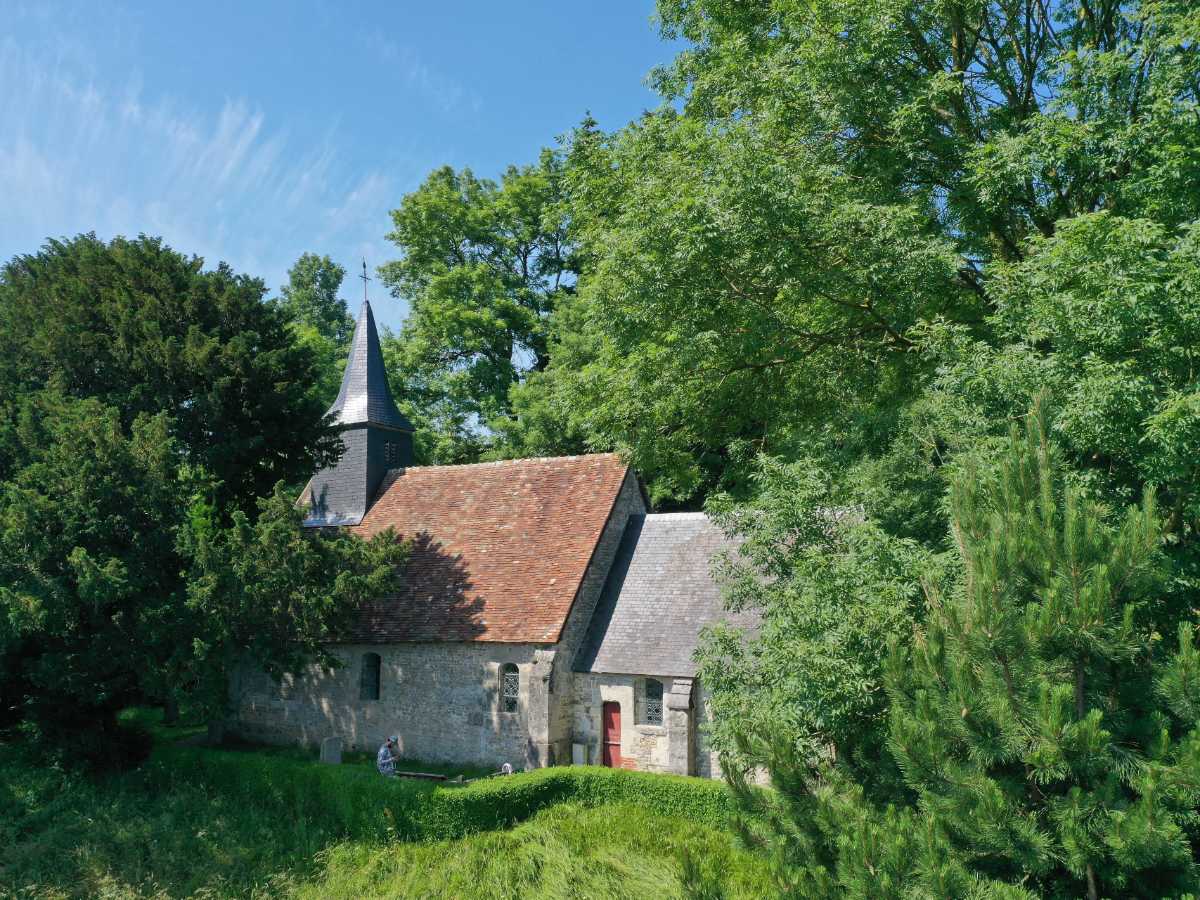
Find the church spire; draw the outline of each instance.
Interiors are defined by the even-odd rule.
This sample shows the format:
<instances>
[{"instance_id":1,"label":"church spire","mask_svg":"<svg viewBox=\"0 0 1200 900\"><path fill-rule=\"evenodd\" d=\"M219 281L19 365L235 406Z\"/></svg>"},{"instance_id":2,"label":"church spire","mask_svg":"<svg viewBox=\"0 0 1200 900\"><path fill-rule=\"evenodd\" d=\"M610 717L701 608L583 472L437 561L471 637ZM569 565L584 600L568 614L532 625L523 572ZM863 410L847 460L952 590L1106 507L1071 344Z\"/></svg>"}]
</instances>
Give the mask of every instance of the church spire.
<instances>
[{"instance_id":1,"label":"church spire","mask_svg":"<svg viewBox=\"0 0 1200 900\"><path fill-rule=\"evenodd\" d=\"M377 330L369 301L364 300L357 320L339 394L327 413L340 431L344 452L335 464L318 472L311 481L308 493L309 509L304 524L313 526L355 525L361 522L388 470L412 465L412 426L396 406L389 387Z\"/></svg>"},{"instance_id":2,"label":"church spire","mask_svg":"<svg viewBox=\"0 0 1200 900\"><path fill-rule=\"evenodd\" d=\"M364 300L356 324L338 396L328 411L336 423L345 426L364 424L375 424L390 428L412 431L412 426L398 409L392 397L388 383L377 330L369 301Z\"/></svg>"}]
</instances>

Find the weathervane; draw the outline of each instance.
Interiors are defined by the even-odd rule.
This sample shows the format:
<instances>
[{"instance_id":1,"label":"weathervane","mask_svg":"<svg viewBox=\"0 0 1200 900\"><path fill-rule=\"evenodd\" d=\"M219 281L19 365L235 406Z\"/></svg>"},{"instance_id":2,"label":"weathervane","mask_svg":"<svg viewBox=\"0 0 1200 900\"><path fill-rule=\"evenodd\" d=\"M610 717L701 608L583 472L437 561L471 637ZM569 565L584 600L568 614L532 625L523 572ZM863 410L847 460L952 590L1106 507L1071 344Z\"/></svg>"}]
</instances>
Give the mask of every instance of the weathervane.
<instances>
[{"instance_id":1,"label":"weathervane","mask_svg":"<svg viewBox=\"0 0 1200 900\"><path fill-rule=\"evenodd\" d=\"M367 291L367 282L374 279L370 279L367 274L367 268L365 258L363 258L362 265L362 273L359 277L362 279L364 286L364 302L368 302Z\"/></svg>"}]
</instances>

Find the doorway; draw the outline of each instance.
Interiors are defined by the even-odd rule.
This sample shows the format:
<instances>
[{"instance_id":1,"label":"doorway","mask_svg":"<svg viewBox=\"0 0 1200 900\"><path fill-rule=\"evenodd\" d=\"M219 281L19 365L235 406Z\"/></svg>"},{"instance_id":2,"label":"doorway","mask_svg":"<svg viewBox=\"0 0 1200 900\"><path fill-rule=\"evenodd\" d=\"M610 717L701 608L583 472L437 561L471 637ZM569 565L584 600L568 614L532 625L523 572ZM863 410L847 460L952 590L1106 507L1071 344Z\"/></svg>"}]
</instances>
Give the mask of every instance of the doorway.
<instances>
[{"instance_id":1,"label":"doorway","mask_svg":"<svg viewBox=\"0 0 1200 900\"><path fill-rule=\"evenodd\" d=\"M621 730L620 707L619 702L603 702L602 709L602 764L607 767L620 767L622 762L621 755Z\"/></svg>"}]
</instances>

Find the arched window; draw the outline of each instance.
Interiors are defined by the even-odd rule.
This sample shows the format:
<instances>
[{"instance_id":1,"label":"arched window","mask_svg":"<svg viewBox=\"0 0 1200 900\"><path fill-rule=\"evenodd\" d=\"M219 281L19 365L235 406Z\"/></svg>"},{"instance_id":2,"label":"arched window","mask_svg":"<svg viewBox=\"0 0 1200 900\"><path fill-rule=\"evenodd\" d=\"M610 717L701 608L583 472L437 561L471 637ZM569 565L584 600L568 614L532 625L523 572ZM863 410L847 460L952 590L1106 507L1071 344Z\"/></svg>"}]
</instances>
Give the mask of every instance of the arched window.
<instances>
[{"instance_id":1,"label":"arched window","mask_svg":"<svg viewBox=\"0 0 1200 900\"><path fill-rule=\"evenodd\" d=\"M501 683L502 707L504 712L513 713L518 711L519 689L519 671L515 664L509 663L502 666L501 671Z\"/></svg>"},{"instance_id":2,"label":"arched window","mask_svg":"<svg viewBox=\"0 0 1200 900\"><path fill-rule=\"evenodd\" d=\"M362 658L362 664L360 676L360 700L367 701L379 700L380 691L381 656L375 653L365 653Z\"/></svg>"},{"instance_id":3,"label":"arched window","mask_svg":"<svg viewBox=\"0 0 1200 900\"><path fill-rule=\"evenodd\" d=\"M663 725L663 685L661 681L651 678L647 678L644 683L644 707L646 724L653 725Z\"/></svg>"}]
</instances>

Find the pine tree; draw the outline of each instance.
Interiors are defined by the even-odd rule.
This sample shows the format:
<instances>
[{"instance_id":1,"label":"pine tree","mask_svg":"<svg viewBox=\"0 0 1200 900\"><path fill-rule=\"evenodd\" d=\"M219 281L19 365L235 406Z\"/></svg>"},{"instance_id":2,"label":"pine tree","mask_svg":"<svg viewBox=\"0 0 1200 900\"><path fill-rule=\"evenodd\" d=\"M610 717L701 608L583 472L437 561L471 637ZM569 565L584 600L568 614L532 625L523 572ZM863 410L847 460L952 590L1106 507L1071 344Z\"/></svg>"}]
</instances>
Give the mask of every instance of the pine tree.
<instances>
[{"instance_id":1,"label":"pine tree","mask_svg":"<svg viewBox=\"0 0 1200 900\"><path fill-rule=\"evenodd\" d=\"M950 498L954 538L964 567L961 581L949 594L930 587L928 623L910 647L897 652L890 665L891 749L921 807L942 830L955 856L975 872L1008 883L1034 887L1041 896L1171 896L1195 888L1197 874L1187 828L1200 784L1200 735L1196 733L1194 657L1190 625L1179 624L1179 650L1172 658L1164 650L1154 599L1161 586L1160 529L1152 493L1114 522L1106 510L1065 479L1039 403L1029 417L1023 437L1014 429L1007 454L990 471L968 463L953 482Z\"/></svg>"},{"instance_id":2,"label":"pine tree","mask_svg":"<svg viewBox=\"0 0 1200 900\"><path fill-rule=\"evenodd\" d=\"M735 772L732 781L741 806L744 837L771 856L782 895L797 897L1179 897L1200 887L1194 852L1200 791L1200 662L1190 622L1171 621L1171 608L1155 603L1168 570L1160 551L1163 537L1152 494L1119 516L1086 495L1061 466L1040 402L997 461L962 464L948 498L961 574L948 587L929 583L925 624L895 646L885 670L890 706L888 752L902 773L909 798L886 804L863 789L837 761L815 764L779 742L767 755L775 792L757 791Z\"/></svg>"}]
</instances>

